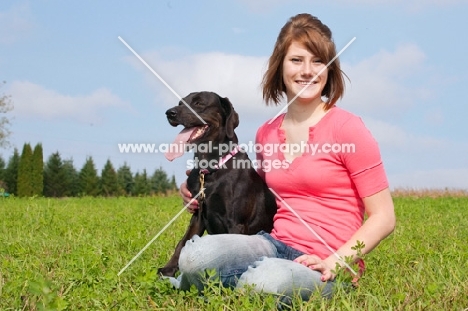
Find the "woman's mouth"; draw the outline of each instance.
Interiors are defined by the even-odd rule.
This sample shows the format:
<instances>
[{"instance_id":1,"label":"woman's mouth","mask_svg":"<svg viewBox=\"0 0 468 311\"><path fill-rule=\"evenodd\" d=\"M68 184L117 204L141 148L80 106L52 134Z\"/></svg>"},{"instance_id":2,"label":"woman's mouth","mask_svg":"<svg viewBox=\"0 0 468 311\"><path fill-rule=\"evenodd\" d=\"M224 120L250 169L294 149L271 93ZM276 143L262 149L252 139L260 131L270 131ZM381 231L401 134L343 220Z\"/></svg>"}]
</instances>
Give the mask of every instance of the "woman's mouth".
<instances>
[{"instance_id":1,"label":"woman's mouth","mask_svg":"<svg viewBox=\"0 0 468 311\"><path fill-rule=\"evenodd\" d=\"M301 85L306 86L317 83L316 81L297 81L295 82Z\"/></svg>"}]
</instances>

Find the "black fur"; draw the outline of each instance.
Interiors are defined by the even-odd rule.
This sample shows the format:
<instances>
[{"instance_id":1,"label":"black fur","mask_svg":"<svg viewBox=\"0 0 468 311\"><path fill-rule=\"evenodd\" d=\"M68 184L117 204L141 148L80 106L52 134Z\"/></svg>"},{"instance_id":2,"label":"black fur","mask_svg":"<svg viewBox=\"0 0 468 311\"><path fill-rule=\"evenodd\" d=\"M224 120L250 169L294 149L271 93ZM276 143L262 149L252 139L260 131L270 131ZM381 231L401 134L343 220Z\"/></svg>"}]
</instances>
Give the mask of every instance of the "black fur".
<instances>
[{"instance_id":1,"label":"black fur","mask_svg":"<svg viewBox=\"0 0 468 311\"><path fill-rule=\"evenodd\" d=\"M199 209L193 214L188 228L183 238L178 244L172 257L166 265L158 270L161 275L168 276L174 276L178 268L178 261L180 252L186 241L196 234L202 236L205 230L210 234L232 233L253 235L262 230L270 232L273 226L273 217L277 209L275 197L270 191L265 183L252 166L247 153L239 151L232 159L226 162L225 167L213 171L205 175L205 197L202 201L199 197ZM234 130L239 124L238 115L235 111L230 101L212 92L198 92L189 94L183 100L209 125L203 135L190 143L198 144L211 142L214 148L222 144L234 145L239 142ZM165 111L169 122L172 126L182 125L186 128L197 126L203 126L203 122L181 101L179 105ZM200 192L200 168L193 168L188 178L187 186L193 196ZM213 152L202 153L198 151L194 154L195 159L208 161L213 160L218 161L220 157L218 149L213 148ZM251 167L238 168L242 165L233 166L240 161L247 162Z\"/></svg>"}]
</instances>

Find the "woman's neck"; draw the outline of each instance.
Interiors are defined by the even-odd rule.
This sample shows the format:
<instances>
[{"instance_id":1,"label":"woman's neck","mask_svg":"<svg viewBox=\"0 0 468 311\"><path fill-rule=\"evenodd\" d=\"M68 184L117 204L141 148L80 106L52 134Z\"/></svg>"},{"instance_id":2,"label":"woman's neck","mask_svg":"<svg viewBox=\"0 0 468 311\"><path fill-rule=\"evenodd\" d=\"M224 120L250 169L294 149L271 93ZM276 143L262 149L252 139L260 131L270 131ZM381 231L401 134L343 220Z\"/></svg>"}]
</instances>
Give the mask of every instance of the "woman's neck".
<instances>
[{"instance_id":1,"label":"woman's neck","mask_svg":"<svg viewBox=\"0 0 468 311\"><path fill-rule=\"evenodd\" d=\"M325 103L320 99L314 102L304 103L296 101L290 104L288 107L285 118L289 120L290 122L298 124L306 122L307 123L311 123L311 126L317 123L326 113L325 108Z\"/></svg>"}]
</instances>

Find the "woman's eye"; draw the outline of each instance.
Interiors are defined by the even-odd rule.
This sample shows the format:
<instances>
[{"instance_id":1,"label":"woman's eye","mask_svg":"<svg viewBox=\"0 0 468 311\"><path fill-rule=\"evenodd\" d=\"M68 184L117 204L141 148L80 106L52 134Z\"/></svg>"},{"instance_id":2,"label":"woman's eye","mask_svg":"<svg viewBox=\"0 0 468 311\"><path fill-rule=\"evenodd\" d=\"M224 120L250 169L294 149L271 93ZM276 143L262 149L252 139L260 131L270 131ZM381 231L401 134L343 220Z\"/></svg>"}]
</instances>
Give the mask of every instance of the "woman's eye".
<instances>
[{"instance_id":1,"label":"woman's eye","mask_svg":"<svg viewBox=\"0 0 468 311\"><path fill-rule=\"evenodd\" d=\"M323 63L321 59L316 59L312 62L317 63Z\"/></svg>"},{"instance_id":2,"label":"woman's eye","mask_svg":"<svg viewBox=\"0 0 468 311\"><path fill-rule=\"evenodd\" d=\"M301 59L297 58L293 58L290 60L294 63L297 63L301 62Z\"/></svg>"}]
</instances>

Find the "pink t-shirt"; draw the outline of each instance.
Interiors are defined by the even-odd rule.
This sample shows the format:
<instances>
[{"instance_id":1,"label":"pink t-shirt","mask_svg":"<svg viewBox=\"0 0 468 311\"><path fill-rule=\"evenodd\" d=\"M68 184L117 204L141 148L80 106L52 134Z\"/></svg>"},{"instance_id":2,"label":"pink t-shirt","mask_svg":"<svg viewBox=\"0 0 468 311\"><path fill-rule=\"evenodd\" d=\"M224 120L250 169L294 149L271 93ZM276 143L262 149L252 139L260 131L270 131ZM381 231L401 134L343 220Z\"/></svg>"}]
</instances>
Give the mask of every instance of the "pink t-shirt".
<instances>
[{"instance_id":1,"label":"pink t-shirt","mask_svg":"<svg viewBox=\"0 0 468 311\"><path fill-rule=\"evenodd\" d=\"M290 164L279 149L274 153L274 147L286 143L285 131L280 128L284 118L284 114L275 119L271 124L266 123L259 128L256 138L256 143L262 145L264 151L257 153L257 164L261 163L263 168L258 171L270 187L335 251L351 238L362 224L364 216L364 208L362 199L389 187L377 143L360 118L338 107L333 107L317 124L309 129L309 142L302 147L303 155L294 159ZM273 237L296 249L308 254L314 254L324 259L332 253L278 198L278 211L274 218L274 227L271 233Z\"/></svg>"}]
</instances>

